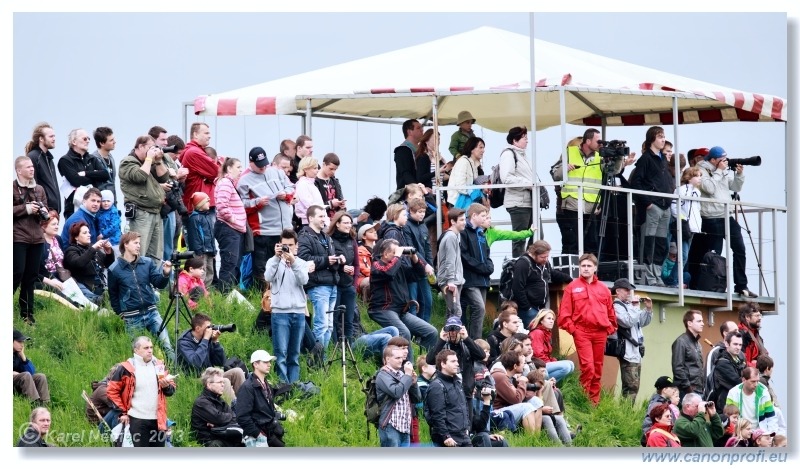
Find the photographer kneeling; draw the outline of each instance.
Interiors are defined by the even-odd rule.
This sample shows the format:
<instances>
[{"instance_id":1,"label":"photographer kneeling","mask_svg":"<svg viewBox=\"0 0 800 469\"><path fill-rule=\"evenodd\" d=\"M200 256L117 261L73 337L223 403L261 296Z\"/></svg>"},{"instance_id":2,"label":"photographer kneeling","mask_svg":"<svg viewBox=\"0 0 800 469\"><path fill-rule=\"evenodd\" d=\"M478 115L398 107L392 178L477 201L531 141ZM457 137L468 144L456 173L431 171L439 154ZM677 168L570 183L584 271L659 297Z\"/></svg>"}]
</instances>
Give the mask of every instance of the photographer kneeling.
<instances>
[{"instance_id":1,"label":"photographer kneeling","mask_svg":"<svg viewBox=\"0 0 800 469\"><path fill-rule=\"evenodd\" d=\"M206 447L244 447L243 441L243 431L237 422L235 413L230 406L222 397L226 380L223 376L222 370L212 367L208 367L202 372L201 381L204 388L200 395L193 403L191 418L191 426L196 435L197 440Z\"/></svg>"},{"instance_id":2,"label":"photographer kneeling","mask_svg":"<svg viewBox=\"0 0 800 469\"><path fill-rule=\"evenodd\" d=\"M178 365L185 371L194 375L200 374L202 370L212 367L223 367L226 361L225 351L218 340L225 326L212 325L210 317L201 313L193 315L191 322L191 329L184 332L178 341ZM226 402L230 403L235 399L235 394L245 379L244 371L240 368L234 367L223 373L224 387L222 394Z\"/></svg>"}]
</instances>

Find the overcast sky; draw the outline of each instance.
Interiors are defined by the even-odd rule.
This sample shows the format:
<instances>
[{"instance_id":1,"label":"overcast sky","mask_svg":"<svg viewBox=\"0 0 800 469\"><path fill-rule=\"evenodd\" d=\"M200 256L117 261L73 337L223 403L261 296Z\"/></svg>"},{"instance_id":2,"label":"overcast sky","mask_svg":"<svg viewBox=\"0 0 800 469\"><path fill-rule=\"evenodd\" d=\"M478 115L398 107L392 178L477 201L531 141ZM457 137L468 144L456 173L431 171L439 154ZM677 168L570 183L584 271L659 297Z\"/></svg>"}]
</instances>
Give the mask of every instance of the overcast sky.
<instances>
[{"instance_id":1,"label":"overcast sky","mask_svg":"<svg viewBox=\"0 0 800 469\"><path fill-rule=\"evenodd\" d=\"M66 134L73 128L107 125L115 129L117 161L129 152L135 139L153 125L162 125L172 133L182 134L182 104L201 94L225 91L426 42L482 26L491 26L528 35L531 17L526 13L489 14L387 13L352 14L188 13L18 13L4 17L13 28L13 122L9 155L20 155L35 123L45 120L53 124L57 137L56 157L66 153ZM537 38L640 65L741 90L771 94L787 98L787 55L798 51L787 47L787 22L785 14L688 14L536 13L533 32ZM731 156L763 155L765 163L759 168L746 168L747 180L741 199L776 205L786 205L786 133L783 124L711 124L682 127L680 135L686 150L693 147L723 145ZM388 195L387 183L393 186L394 177L347 174L348 158L374 158L379 167L389 168L392 148L403 139L399 129L314 120L315 155L336 151L344 160L339 175L346 187L359 184L350 206L361 206L371 195ZM300 132L298 117L232 119L202 118L211 125L212 143L222 154L244 158L249 147L260 145L275 154L280 138L295 138ZM538 135L539 173L543 180L560 146L560 129L550 129ZM646 128L610 129L610 138L627 139L634 150L643 139ZM505 136L485 131L488 163L495 164ZM398 64L398 67L419 67L422 72L436 57L420 57L419 63ZM771 319L783 335L786 315L779 319ZM482 63L478 54L474 63L464 65L463 74ZM786 276L786 255L776 269ZM551 225L546 232L557 238L558 229ZM452 130L444 128L441 133L446 143ZM583 128L573 127L567 134L581 133ZM782 234L781 254L788 251ZM771 245L767 245L768 261L771 265ZM797 39L796 23L791 39ZM782 286L786 302L786 282Z\"/></svg>"}]
</instances>

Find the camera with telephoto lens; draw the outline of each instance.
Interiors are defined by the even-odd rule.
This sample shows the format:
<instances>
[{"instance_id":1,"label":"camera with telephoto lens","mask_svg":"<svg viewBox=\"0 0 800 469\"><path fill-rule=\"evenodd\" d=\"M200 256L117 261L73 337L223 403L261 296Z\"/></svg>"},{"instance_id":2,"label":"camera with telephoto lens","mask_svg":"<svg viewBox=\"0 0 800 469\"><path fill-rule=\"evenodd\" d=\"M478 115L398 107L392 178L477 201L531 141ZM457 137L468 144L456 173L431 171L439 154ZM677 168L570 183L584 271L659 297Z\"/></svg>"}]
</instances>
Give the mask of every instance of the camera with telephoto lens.
<instances>
[{"instance_id":1,"label":"camera with telephoto lens","mask_svg":"<svg viewBox=\"0 0 800 469\"><path fill-rule=\"evenodd\" d=\"M407 255L412 255L416 254L416 250L414 247L411 247L403 249L402 254Z\"/></svg>"},{"instance_id":2,"label":"camera with telephoto lens","mask_svg":"<svg viewBox=\"0 0 800 469\"><path fill-rule=\"evenodd\" d=\"M479 372L475 374L475 393L482 395L487 395L487 392L492 395L493 400L496 393L496 390L488 373L483 373Z\"/></svg>"},{"instance_id":3,"label":"camera with telephoto lens","mask_svg":"<svg viewBox=\"0 0 800 469\"><path fill-rule=\"evenodd\" d=\"M761 166L761 156L751 156L753 157L741 158L728 158L728 168L734 168L738 165L747 166Z\"/></svg>"},{"instance_id":4,"label":"camera with telephoto lens","mask_svg":"<svg viewBox=\"0 0 800 469\"><path fill-rule=\"evenodd\" d=\"M236 332L237 326L233 323L225 325L212 325L211 328L214 331L218 331L222 333L229 332Z\"/></svg>"},{"instance_id":5,"label":"camera with telephoto lens","mask_svg":"<svg viewBox=\"0 0 800 469\"><path fill-rule=\"evenodd\" d=\"M155 145L155 147L159 149L164 153L176 153L176 145L162 146Z\"/></svg>"},{"instance_id":6,"label":"camera with telephoto lens","mask_svg":"<svg viewBox=\"0 0 800 469\"><path fill-rule=\"evenodd\" d=\"M46 222L50 220L51 216L50 216L48 208L42 202L38 201L33 201L32 203L37 206L36 211L39 217L42 222Z\"/></svg>"},{"instance_id":7,"label":"camera with telephoto lens","mask_svg":"<svg viewBox=\"0 0 800 469\"><path fill-rule=\"evenodd\" d=\"M601 145L598 151L599 155L607 162L626 158L630 153L630 148L626 146L626 141L622 140L617 140L605 141L601 140L597 142Z\"/></svg>"},{"instance_id":8,"label":"camera with telephoto lens","mask_svg":"<svg viewBox=\"0 0 800 469\"><path fill-rule=\"evenodd\" d=\"M174 250L170 261L174 264L178 261L191 259L196 256L194 251L185 251L179 252Z\"/></svg>"}]
</instances>

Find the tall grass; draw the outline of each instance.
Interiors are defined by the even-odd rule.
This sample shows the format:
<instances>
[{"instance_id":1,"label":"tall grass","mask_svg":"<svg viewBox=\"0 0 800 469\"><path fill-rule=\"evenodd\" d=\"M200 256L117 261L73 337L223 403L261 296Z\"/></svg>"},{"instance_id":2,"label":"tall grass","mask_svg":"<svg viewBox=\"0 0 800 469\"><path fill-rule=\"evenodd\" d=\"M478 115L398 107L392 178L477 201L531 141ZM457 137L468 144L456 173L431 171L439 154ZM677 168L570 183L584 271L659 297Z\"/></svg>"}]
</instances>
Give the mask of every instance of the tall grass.
<instances>
[{"instance_id":1,"label":"tall grass","mask_svg":"<svg viewBox=\"0 0 800 469\"><path fill-rule=\"evenodd\" d=\"M97 437L96 428L85 419L85 403L80 392L91 393L91 381L103 379L111 366L132 356L131 342L120 319L114 315L101 317L93 313L72 311L54 302L36 298L36 325L31 327L16 319L13 326L34 339L26 345L26 353L38 370L48 376L52 400L49 406L53 420L50 439L60 447L108 446L108 442ZM334 360L327 369L309 369L301 356L301 381L310 380L322 388L321 394L305 399L295 396L282 403L281 408L295 410L297 420L284 422L286 445L292 447L379 447L377 432L370 427L371 438L367 439L367 424L363 415L365 396L354 365L347 361L347 387L343 388L341 353L334 357L332 343L327 357ZM579 386L576 371L561 384L567 409L566 417L573 428L582 425L583 430L574 441L574 446L593 447L638 446L644 408L604 393L598 406L593 408ZM247 362L251 353L257 349L272 350L271 340L266 334L254 332L252 326L258 313L240 305L228 304L218 293L212 293L210 299L198 307L198 311L209 313L215 324L237 323L237 333L224 333L220 338L228 357L237 356ZM198 378L181 373L175 395L168 399L168 417L176 422L172 437L174 446L198 446L190 431L191 408L202 387ZM33 405L26 398L15 395L13 399L13 444L15 444L29 417ZM555 446L543 433L534 435L504 433L512 447ZM356 350L357 368L365 378L375 373L378 367L377 362L364 360ZM439 328L443 325L444 305L440 299L434 298L433 325ZM427 424L421 418L420 431L423 446L431 444ZM369 319L361 304L362 321L369 331L379 327ZM162 292L160 304L163 317L169 301L168 295ZM190 327L182 315L179 319L179 330L181 334ZM174 348L175 318L167 325ZM165 357L158 341L153 337L156 357ZM259 301L258 292L248 292L247 296L255 306ZM344 409L343 393L347 391L347 410ZM422 352L414 345L415 356Z\"/></svg>"}]
</instances>

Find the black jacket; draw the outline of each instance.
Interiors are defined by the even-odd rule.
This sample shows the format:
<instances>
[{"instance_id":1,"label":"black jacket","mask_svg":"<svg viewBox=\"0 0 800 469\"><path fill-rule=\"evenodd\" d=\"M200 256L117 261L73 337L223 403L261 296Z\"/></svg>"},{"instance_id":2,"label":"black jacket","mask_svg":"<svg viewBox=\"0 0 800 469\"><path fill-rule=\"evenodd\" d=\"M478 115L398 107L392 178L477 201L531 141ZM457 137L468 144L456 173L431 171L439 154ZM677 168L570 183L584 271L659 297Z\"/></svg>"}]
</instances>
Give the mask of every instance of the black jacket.
<instances>
[{"instance_id":1,"label":"black jacket","mask_svg":"<svg viewBox=\"0 0 800 469\"><path fill-rule=\"evenodd\" d=\"M666 158L661 158L648 148L643 153L636 163L636 167L631 179L630 184L633 189L671 194L674 192L674 180L670 174L667 165ZM647 195L634 194L634 200L637 206L641 210L646 210L648 205L653 204L663 209L668 209L671 205L672 199Z\"/></svg>"},{"instance_id":2,"label":"black jacket","mask_svg":"<svg viewBox=\"0 0 800 469\"><path fill-rule=\"evenodd\" d=\"M488 288L491 274L494 272L494 265L490 255L490 249L482 229L473 227L468 220L465 230L460 233L460 246L464 280L463 288L478 287Z\"/></svg>"},{"instance_id":3,"label":"black jacket","mask_svg":"<svg viewBox=\"0 0 800 469\"><path fill-rule=\"evenodd\" d=\"M567 274L557 270L553 270L549 261L543 266L536 264L531 256L525 252L514 265L514 271L512 281L513 298L517 302L519 311L526 311L532 308L542 308L546 305L549 294L549 283L570 283L573 279ZM529 324L522 324L527 328Z\"/></svg>"},{"instance_id":4,"label":"black jacket","mask_svg":"<svg viewBox=\"0 0 800 469\"><path fill-rule=\"evenodd\" d=\"M317 177L314 182L315 185L320 192L324 205L330 205L330 200L328 197L325 185L330 184L333 186L336 199L343 200L344 198L340 182L336 177L331 177L328 181ZM330 208L327 212L331 218L337 210Z\"/></svg>"},{"instance_id":5,"label":"black jacket","mask_svg":"<svg viewBox=\"0 0 800 469\"><path fill-rule=\"evenodd\" d=\"M191 428L195 432L197 441L205 445L212 440L219 439L212 436L209 424L215 427L223 427L232 424L236 424L236 415L229 405L218 395L205 388L194 402L191 414Z\"/></svg>"},{"instance_id":6,"label":"black jacket","mask_svg":"<svg viewBox=\"0 0 800 469\"><path fill-rule=\"evenodd\" d=\"M394 160L396 167L396 189L400 189L408 184L419 182L416 177L417 169L416 171L415 159L411 148L404 144L402 144L394 149Z\"/></svg>"},{"instance_id":7,"label":"black jacket","mask_svg":"<svg viewBox=\"0 0 800 469\"><path fill-rule=\"evenodd\" d=\"M439 338L434 347L430 350L426 356L426 362L431 365L435 365L436 354L445 349L451 350L456 353L461 371L464 396L472 396L475 384L474 361L482 361L485 357L485 353L471 338L467 338L456 343L452 343Z\"/></svg>"},{"instance_id":8,"label":"black jacket","mask_svg":"<svg viewBox=\"0 0 800 469\"><path fill-rule=\"evenodd\" d=\"M346 260L345 264L341 265L353 266L355 269L354 273L357 275L359 271L359 261L357 253L358 249L358 245L355 239L350 237L349 233L343 233L337 230L332 237L335 252L335 256L344 255ZM339 281L336 287L343 288L351 287L354 283L354 277L344 272L343 267L339 274Z\"/></svg>"},{"instance_id":9,"label":"black jacket","mask_svg":"<svg viewBox=\"0 0 800 469\"><path fill-rule=\"evenodd\" d=\"M26 429L22 437L17 441L16 447L49 447L53 446L44 441L38 431L29 425Z\"/></svg>"},{"instance_id":10,"label":"black jacket","mask_svg":"<svg viewBox=\"0 0 800 469\"><path fill-rule=\"evenodd\" d=\"M499 357L500 353L500 345L507 337L502 334L499 330L494 330L487 336L486 340L490 346L490 352L489 363L490 365Z\"/></svg>"},{"instance_id":11,"label":"black jacket","mask_svg":"<svg viewBox=\"0 0 800 469\"><path fill-rule=\"evenodd\" d=\"M306 226L299 232L299 242L298 257L308 262L313 262L315 265L315 271L309 275L309 279L305 287L306 291L317 286L336 286L339 282L339 272L342 268L338 263L331 265L327 257L335 255L335 248L330 237L322 231L318 235L310 226ZM323 240L327 245L323 245Z\"/></svg>"},{"instance_id":12,"label":"black jacket","mask_svg":"<svg viewBox=\"0 0 800 469\"><path fill-rule=\"evenodd\" d=\"M54 209L60 214L62 208L58 177L54 163L54 157L50 151L42 152L41 147L36 147L26 154L32 160L35 169L34 178L37 184L43 187L47 198L47 202L48 207Z\"/></svg>"},{"instance_id":13,"label":"black jacket","mask_svg":"<svg viewBox=\"0 0 800 469\"><path fill-rule=\"evenodd\" d=\"M440 445L445 440L452 437L458 441L468 438L468 433L471 428L470 413L467 407L466 397L462 391L461 381L456 377L447 376L438 372L436 378L432 380L428 387L425 403L428 412L426 414L432 440Z\"/></svg>"},{"instance_id":14,"label":"black jacket","mask_svg":"<svg viewBox=\"0 0 800 469\"><path fill-rule=\"evenodd\" d=\"M408 286L406 278L412 278L416 275L424 275L424 262L419 257L417 263L409 267L404 266L400 258L395 257L385 264L374 252L371 266L370 281L370 289L371 295L369 305L369 311L375 311L390 310L400 314L407 310L406 306L410 299Z\"/></svg>"},{"instance_id":15,"label":"black jacket","mask_svg":"<svg viewBox=\"0 0 800 469\"><path fill-rule=\"evenodd\" d=\"M407 224L403 227L403 231L406 241L410 243L409 245L416 248L419 256L427 263L432 265L433 261L429 231L425 221L421 222L417 222L409 218Z\"/></svg>"},{"instance_id":16,"label":"black jacket","mask_svg":"<svg viewBox=\"0 0 800 469\"><path fill-rule=\"evenodd\" d=\"M259 433L263 433L268 437L274 434L280 437L283 433L283 428L277 418L273 398L275 391L268 383L265 390L260 384L255 373L252 373L239 389L236 395L234 410L236 414L236 418L243 430L245 436L258 437Z\"/></svg>"},{"instance_id":17,"label":"black jacket","mask_svg":"<svg viewBox=\"0 0 800 469\"><path fill-rule=\"evenodd\" d=\"M718 355L714 368L714 380L715 388L708 399L714 401L717 409L724 409L728 391L742 382L741 373L745 366L745 358L742 354L736 359L726 350Z\"/></svg>"},{"instance_id":18,"label":"black jacket","mask_svg":"<svg viewBox=\"0 0 800 469\"><path fill-rule=\"evenodd\" d=\"M95 280L97 275L102 276L102 272L97 271L96 263L107 269L115 260L113 251L107 254L90 246L84 246L76 243L70 245L64 253L63 267L70 271L72 277L77 282L86 286L92 290L95 288Z\"/></svg>"},{"instance_id":19,"label":"black jacket","mask_svg":"<svg viewBox=\"0 0 800 469\"><path fill-rule=\"evenodd\" d=\"M690 392L694 392L702 395L704 390L705 382L705 370L703 362L702 350L699 341L699 336L695 337L686 331L675 340L672 345L672 365L673 379L676 386L683 394Z\"/></svg>"},{"instance_id":20,"label":"black jacket","mask_svg":"<svg viewBox=\"0 0 800 469\"><path fill-rule=\"evenodd\" d=\"M74 187L89 185L96 187L101 183L108 181L110 178L109 174L104 165L88 152L80 155L70 148L67 153L60 158L58 162L58 169L60 174ZM74 208L73 201L74 191L65 199L64 214L65 219L74 212ZM84 176L77 174L82 171L86 172Z\"/></svg>"},{"instance_id":21,"label":"black jacket","mask_svg":"<svg viewBox=\"0 0 800 469\"><path fill-rule=\"evenodd\" d=\"M206 368L214 366L221 367L226 363L226 356L222 345L218 342L214 342L210 340L202 339L198 342L195 340L191 330L187 330L178 340L177 347L177 357L179 366L184 370L193 374L198 375L202 373Z\"/></svg>"}]
</instances>

